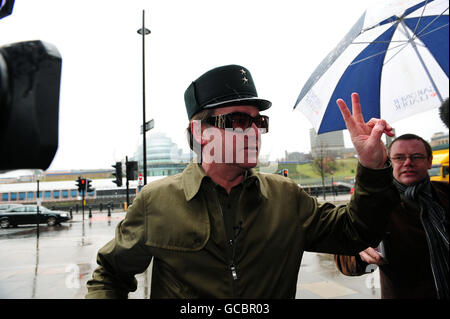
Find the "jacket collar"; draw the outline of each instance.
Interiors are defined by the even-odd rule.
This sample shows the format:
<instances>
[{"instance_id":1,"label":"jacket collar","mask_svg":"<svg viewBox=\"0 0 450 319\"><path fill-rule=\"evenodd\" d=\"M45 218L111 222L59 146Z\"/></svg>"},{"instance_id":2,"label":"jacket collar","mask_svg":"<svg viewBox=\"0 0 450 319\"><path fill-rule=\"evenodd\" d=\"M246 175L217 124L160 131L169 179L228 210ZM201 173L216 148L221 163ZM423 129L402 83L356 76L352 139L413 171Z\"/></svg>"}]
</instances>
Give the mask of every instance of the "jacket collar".
<instances>
[{"instance_id":1,"label":"jacket collar","mask_svg":"<svg viewBox=\"0 0 450 319\"><path fill-rule=\"evenodd\" d=\"M205 178L208 179L209 177L205 172L201 166L193 159L185 169L182 174L182 183L185 196L186 200L189 201L199 192L202 183ZM263 197L268 198L265 184L261 178L260 174L256 173L254 169L249 169L244 180L244 186L251 185L256 180L256 184L259 192Z\"/></svg>"}]
</instances>

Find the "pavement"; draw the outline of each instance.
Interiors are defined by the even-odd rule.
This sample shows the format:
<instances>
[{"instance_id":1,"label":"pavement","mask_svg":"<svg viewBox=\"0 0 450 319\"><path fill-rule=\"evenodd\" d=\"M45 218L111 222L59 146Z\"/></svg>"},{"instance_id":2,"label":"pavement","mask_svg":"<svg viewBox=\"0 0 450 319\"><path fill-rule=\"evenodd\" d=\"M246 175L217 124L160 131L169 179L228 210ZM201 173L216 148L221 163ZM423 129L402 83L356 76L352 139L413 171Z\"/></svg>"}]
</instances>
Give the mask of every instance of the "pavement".
<instances>
[{"instance_id":1,"label":"pavement","mask_svg":"<svg viewBox=\"0 0 450 319\"><path fill-rule=\"evenodd\" d=\"M93 212L93 217L89 219L86 213L84 223L80 212L74 215L72 220L59 226L52 227L40 225L38 239L35 225L20 226L16 228L0 229L0 299L83 299L87 291L85 286L96 266L96 254L100 248L113 238L116 224L125 217L125 212L113 212L110 217L104 212ZM345 276L338 272L331 255L305 252L298 278L296 299L379 299L380 295L378 270L370 274L358 277L351 277ZM138 287L136 291L129 294L129 299L146 299L150 297L151 277L151 265L146 272L137 275Z\"/></svg>"}]
</instances>

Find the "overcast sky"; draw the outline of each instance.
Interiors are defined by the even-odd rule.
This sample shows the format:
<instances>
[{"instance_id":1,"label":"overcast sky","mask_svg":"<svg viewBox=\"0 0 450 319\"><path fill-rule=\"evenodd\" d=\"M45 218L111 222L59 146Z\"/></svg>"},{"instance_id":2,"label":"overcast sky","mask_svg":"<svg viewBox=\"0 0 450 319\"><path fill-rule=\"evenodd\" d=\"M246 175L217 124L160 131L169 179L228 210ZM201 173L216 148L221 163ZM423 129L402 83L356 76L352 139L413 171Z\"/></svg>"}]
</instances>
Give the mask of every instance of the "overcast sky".
<instances>
[{"instance_id":1,"label":"overcast sky","mask_svg":"<svg viewBox=\"0 0 450 319\"><path fill-rule=\"evenodd\" d=\"M51 43L57 47L63 59L61 83L58 150L49 170L109 168L116 161L133 156L142 138L140 127L142 123L142 37L135 32L142 26L142 10L146 10L146 27L152 31L146 38L146 106L147 119L155 119L155 130L166 133L180 147L186 149L185 130L188 122L183 96L188 84L206 71L220 65L241 64L251 71L260 97L272 100L273 108L263 113L270 116L270 133L264 136L262 152L274 159L283 157L285 151L310 152L309 131L312 126L303 114L292 110L300 90L315 68L346 34L365 10L374 0L320 0L310 1L288 0L269 1L259 0L173 0L155 1L83 0L73 1L51 0L16 0L12 15L0 20L0 45L36 39ZM440 122L438 108L392 124L398 134L413 132L429 140L434 132L449 130ZM345 130L346 146L350 147L348 134ZM80 126L85 128L83 132L77 132Z\"/></svg>"}]
</instances>

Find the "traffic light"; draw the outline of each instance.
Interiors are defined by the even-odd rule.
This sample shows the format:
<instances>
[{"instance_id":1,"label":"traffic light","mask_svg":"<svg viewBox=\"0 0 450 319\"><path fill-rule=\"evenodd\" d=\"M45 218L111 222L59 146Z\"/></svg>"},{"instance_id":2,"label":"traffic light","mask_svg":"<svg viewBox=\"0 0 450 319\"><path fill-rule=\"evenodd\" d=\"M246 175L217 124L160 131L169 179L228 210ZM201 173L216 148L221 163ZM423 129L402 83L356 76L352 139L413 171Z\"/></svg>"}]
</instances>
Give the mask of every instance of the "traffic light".
<instances>
[{"instance_id":1,"label":"traffic light","mask_svg":"<svg viewBox=\"0 0 450 319\"><path fill-rule=\"evenodd\" d=\"M78 192L81 192L81 177L77 177L79 178L76 180L76 187L77 185Z\"/></svg>"},{"instance_id":2,"label":"traffic light","mask_svg":"<svg viewBox=\"0 0 450 319\"><path fill-rule=\"evenodd\" d=\"M86 181L86 192L89 193L93 192L95 190L92 187L92 180L88 179Z\"/></svg>"},{"instance_id":3,"label":"traffic light","mask_svg":"<svg viewBox=\"0 0 450 319\"><path fill-rule=\"evenodd\" d=\"M80 177L78 177L78 179L76 181L76 185L78 189L78 193L79 191L80 193L85 191L86 187L86 179L84 179Z\"/></svg>"},{"instance_id":4,"label":"traffic light","mask_svg":"<svg viewBox=\"0 0 450 319\"><path fill-rule=\"evenodd\" d=\"M130 161L126 162L126 175L128 180L137 180L138 176L138 165L137 161Z\"/></svg>"},{"instance_id":5,"label":"traffic light","mask_svg":"<svg viewBox=\"0 0 450 319\"><path fill-rule=\"evenodd\" d=\"M78 192L82 193L83 192L86 190L86 179L79 177L78 178L76 182L76 185L78 189Z\"/></svg>"},{"instance_id":6,"label":"traffic light","mask_svg":"<svg viewBox=\"0 0 450 319\"><path fill-rule=\"evenodd\" d=\"M282 175L286 177L288 177L288 169L283 169L282 171Z\"/></svg>"},{"instance_id":7,"label":"traffic light","mask_svg":"<svg viewBox=\"0 0 450 319\"><path fill-rule=\"evenodd\" d=\"M118 187L122 186L122 163L120 162L116 162L116 164L111 166L115 168L115 172L111 175L115 176L116 180L112 182L115 183L116 183Z\"/></svg>"}]
</instances>

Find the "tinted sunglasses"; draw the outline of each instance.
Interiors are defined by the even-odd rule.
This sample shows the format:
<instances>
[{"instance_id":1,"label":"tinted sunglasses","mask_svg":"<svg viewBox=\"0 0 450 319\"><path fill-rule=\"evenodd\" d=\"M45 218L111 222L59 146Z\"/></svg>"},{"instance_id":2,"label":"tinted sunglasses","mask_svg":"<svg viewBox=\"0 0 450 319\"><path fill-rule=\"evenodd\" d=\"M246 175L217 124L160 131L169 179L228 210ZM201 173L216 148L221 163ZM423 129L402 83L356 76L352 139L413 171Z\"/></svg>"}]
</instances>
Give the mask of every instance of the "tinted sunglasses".
<instances>
[{"instance_id":1,"label":"tinted sunglasses","mask_svg":"<svg viewBox=\"0 0 450 319\"><path fill-rule=\"evenodd\" d=\"M267 133L269 126L269 117L264 115L257 115L255 118L246 113L236 112L235 113L221 114L222 115L211 116L205 119L204 122L213 126L224 129L228 128L235 129L241 129L244 131L252 126L253 122L258 129L263 129L259 132L263 133Z\"/></svg>"}]
</instances>

